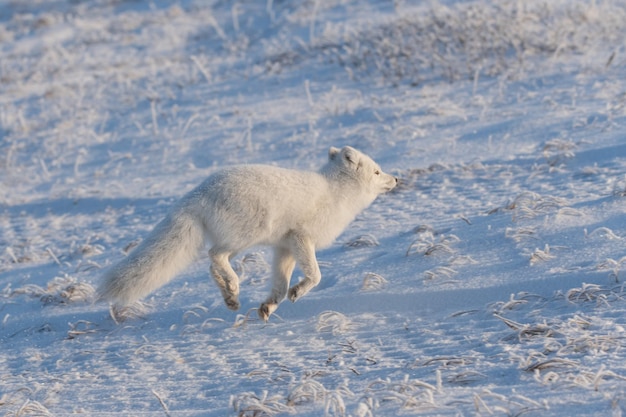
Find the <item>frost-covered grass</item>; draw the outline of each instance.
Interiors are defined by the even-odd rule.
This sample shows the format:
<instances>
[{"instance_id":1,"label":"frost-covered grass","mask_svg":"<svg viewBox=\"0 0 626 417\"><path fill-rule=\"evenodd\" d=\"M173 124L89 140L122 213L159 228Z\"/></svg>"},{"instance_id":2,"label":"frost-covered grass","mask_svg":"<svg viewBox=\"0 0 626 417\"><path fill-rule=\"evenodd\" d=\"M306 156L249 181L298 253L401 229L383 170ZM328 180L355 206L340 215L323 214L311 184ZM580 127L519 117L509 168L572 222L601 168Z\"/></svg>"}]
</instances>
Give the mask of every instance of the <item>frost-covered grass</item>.
<instances>
[{"instance_id":1,"label":"frost-covered grass","mask_svg":"<svg viewBox=\"0 0 626 417\"><path fill-rule=\"evenodd\" d=\"M626 4L622 1L386 1L207 2L121 1L41 2L0 1L0 414L10 416L42 415L309 416L452 415L622 415L626 393L624 208L626 191L626 59ZM208 275L208 260L203 258L176 280L114 320L107 305L94 302L93 290L103 270L127 254L181 195L219 167L238 163L264 163L302 169L319 168L330 146L352 145L369 154L402 180L396 190L379 198L319 259L323 278L319 287L295 304L283 303L268 324L259 321L255 310L268 291L270 258L264 247L239 256L233 262L242 284L242 311L227 311Z\"/></svg>"}]
</instances>

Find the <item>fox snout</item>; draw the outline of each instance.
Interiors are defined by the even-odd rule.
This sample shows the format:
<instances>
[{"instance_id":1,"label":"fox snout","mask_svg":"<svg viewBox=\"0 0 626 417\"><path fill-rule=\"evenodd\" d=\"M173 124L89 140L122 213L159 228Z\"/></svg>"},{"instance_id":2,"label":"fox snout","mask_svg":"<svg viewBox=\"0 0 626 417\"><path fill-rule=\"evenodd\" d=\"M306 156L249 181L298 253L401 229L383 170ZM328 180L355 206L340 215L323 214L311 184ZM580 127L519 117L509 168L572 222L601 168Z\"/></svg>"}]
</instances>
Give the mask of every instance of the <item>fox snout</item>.
<instances>
[{"instance_id":1,"label":"fox snout","mask_svg":"<svg viewBox=\"0 0 626 417\"><path fill-rule=\"evenodd\" d=\"M385 187L385 191L389 191L396 187L396 186L398 183L398 178L390 175L388 175L388 179L386 182Z\"/></svg>"}]
</instances>

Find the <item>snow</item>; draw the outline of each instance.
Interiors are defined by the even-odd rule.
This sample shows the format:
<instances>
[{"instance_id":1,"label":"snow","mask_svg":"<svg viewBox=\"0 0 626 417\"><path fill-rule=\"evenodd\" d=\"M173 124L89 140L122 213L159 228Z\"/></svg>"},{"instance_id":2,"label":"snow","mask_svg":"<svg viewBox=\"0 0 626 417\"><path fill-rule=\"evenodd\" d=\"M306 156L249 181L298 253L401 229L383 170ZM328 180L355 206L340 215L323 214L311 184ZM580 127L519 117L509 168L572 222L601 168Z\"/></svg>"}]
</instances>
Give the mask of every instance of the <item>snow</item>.
<instances>
[{"instance_id":1,"label":"snow","mask_svg":"<svg viewBox=\"0 0 626 417\"><path fill-rule=\"evenodd\" d=\"M364 0L233 2L206 1L0 1L0 413L8 416L39 415L300 416L490 415L621 416L626 406L625 293L626 123L626 4L623 0L502 2L442 0L428 2ZM269 290L270 251L259 247L233 260L242 282L242 310L228 311L208 273L206 257L147 298L131 318L118 324L111 318L107 304L93 302L93 289L105 269L122 258L165 214L174 201L220 167L248 162L314 170L324 162L330 145L358 147L400 179L400 185L358 216L332 247L317 253L323 277L319 286L296 303L283 302L267 324L257 320L256 309Z\"/></svg>"}]
</instances>

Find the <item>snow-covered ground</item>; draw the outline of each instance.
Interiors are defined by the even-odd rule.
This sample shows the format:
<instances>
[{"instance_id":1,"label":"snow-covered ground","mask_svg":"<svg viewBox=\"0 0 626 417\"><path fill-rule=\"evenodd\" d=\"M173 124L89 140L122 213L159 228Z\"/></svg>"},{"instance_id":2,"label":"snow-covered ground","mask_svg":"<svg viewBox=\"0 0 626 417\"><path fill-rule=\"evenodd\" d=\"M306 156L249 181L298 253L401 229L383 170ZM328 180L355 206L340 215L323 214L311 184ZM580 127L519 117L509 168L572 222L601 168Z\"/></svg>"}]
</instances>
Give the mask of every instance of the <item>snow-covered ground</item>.
<instances>
[{"instance_id":1,"label":"snow-covered ground","mask_svg":"<svg viewBox=\"0 0 626 417\"><path fill-rule=\"evenodd\" d=\"M305 416L486 415L621 416L626 408L626 187L626 2L622 0L487 1L277 0L257 1L1 0L0 9L0 415L267 416L293 414ZM227 310L209 275L206 257L150 297L140 316L116 324L104 303L92 303L93 289L104 269L116 262L161 219L175 200L221 166L256 162L315 171L325 160L329 146L356 146L402 180L400 185L361 214L331 248L318 252L323 283L297 303L284 302L267 324L257 320L256 308L269 291L269 251L260 247L233 260L243 282L240 314Z\"/></svg>"}]
</instances>

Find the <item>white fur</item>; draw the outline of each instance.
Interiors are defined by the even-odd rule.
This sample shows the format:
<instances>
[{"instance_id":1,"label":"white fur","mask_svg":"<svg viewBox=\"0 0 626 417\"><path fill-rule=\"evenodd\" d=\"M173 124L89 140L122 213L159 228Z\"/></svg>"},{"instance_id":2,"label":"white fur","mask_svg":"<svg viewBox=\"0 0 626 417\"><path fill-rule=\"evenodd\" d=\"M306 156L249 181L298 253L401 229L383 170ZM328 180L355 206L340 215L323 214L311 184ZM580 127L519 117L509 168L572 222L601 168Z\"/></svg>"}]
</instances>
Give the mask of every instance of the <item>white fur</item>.
<instances>
[{"instance_id":1,"label":"white fur","mask_svg":"<svg viewBox=\"0 0 626 417\"><path fill-rule=\"evenodd\" d=\"M211 271L228 307L234 310L239 308L239 280L228 261L239 252L257 244L274 246L273 285L271 294L259 310L260 317L266 320L288 294L290 301L295 301L320 282L321 277L314 250L330 245L352 220L380 194L395 187L397 179L383 172L373 160L351 147L342 149L330 148L328 162L318 173L291 170L261 165L237 166L224 169L208 177L203 183L183 197L149 235L130 255L108 271L99 290L100 297L113 300L120 305L131 304L166 283L193 261L208 241L212 244L209 254L212 262ZM306 277L289 289L289 282L297 260Z\"/></svg>"}]
</instances>

